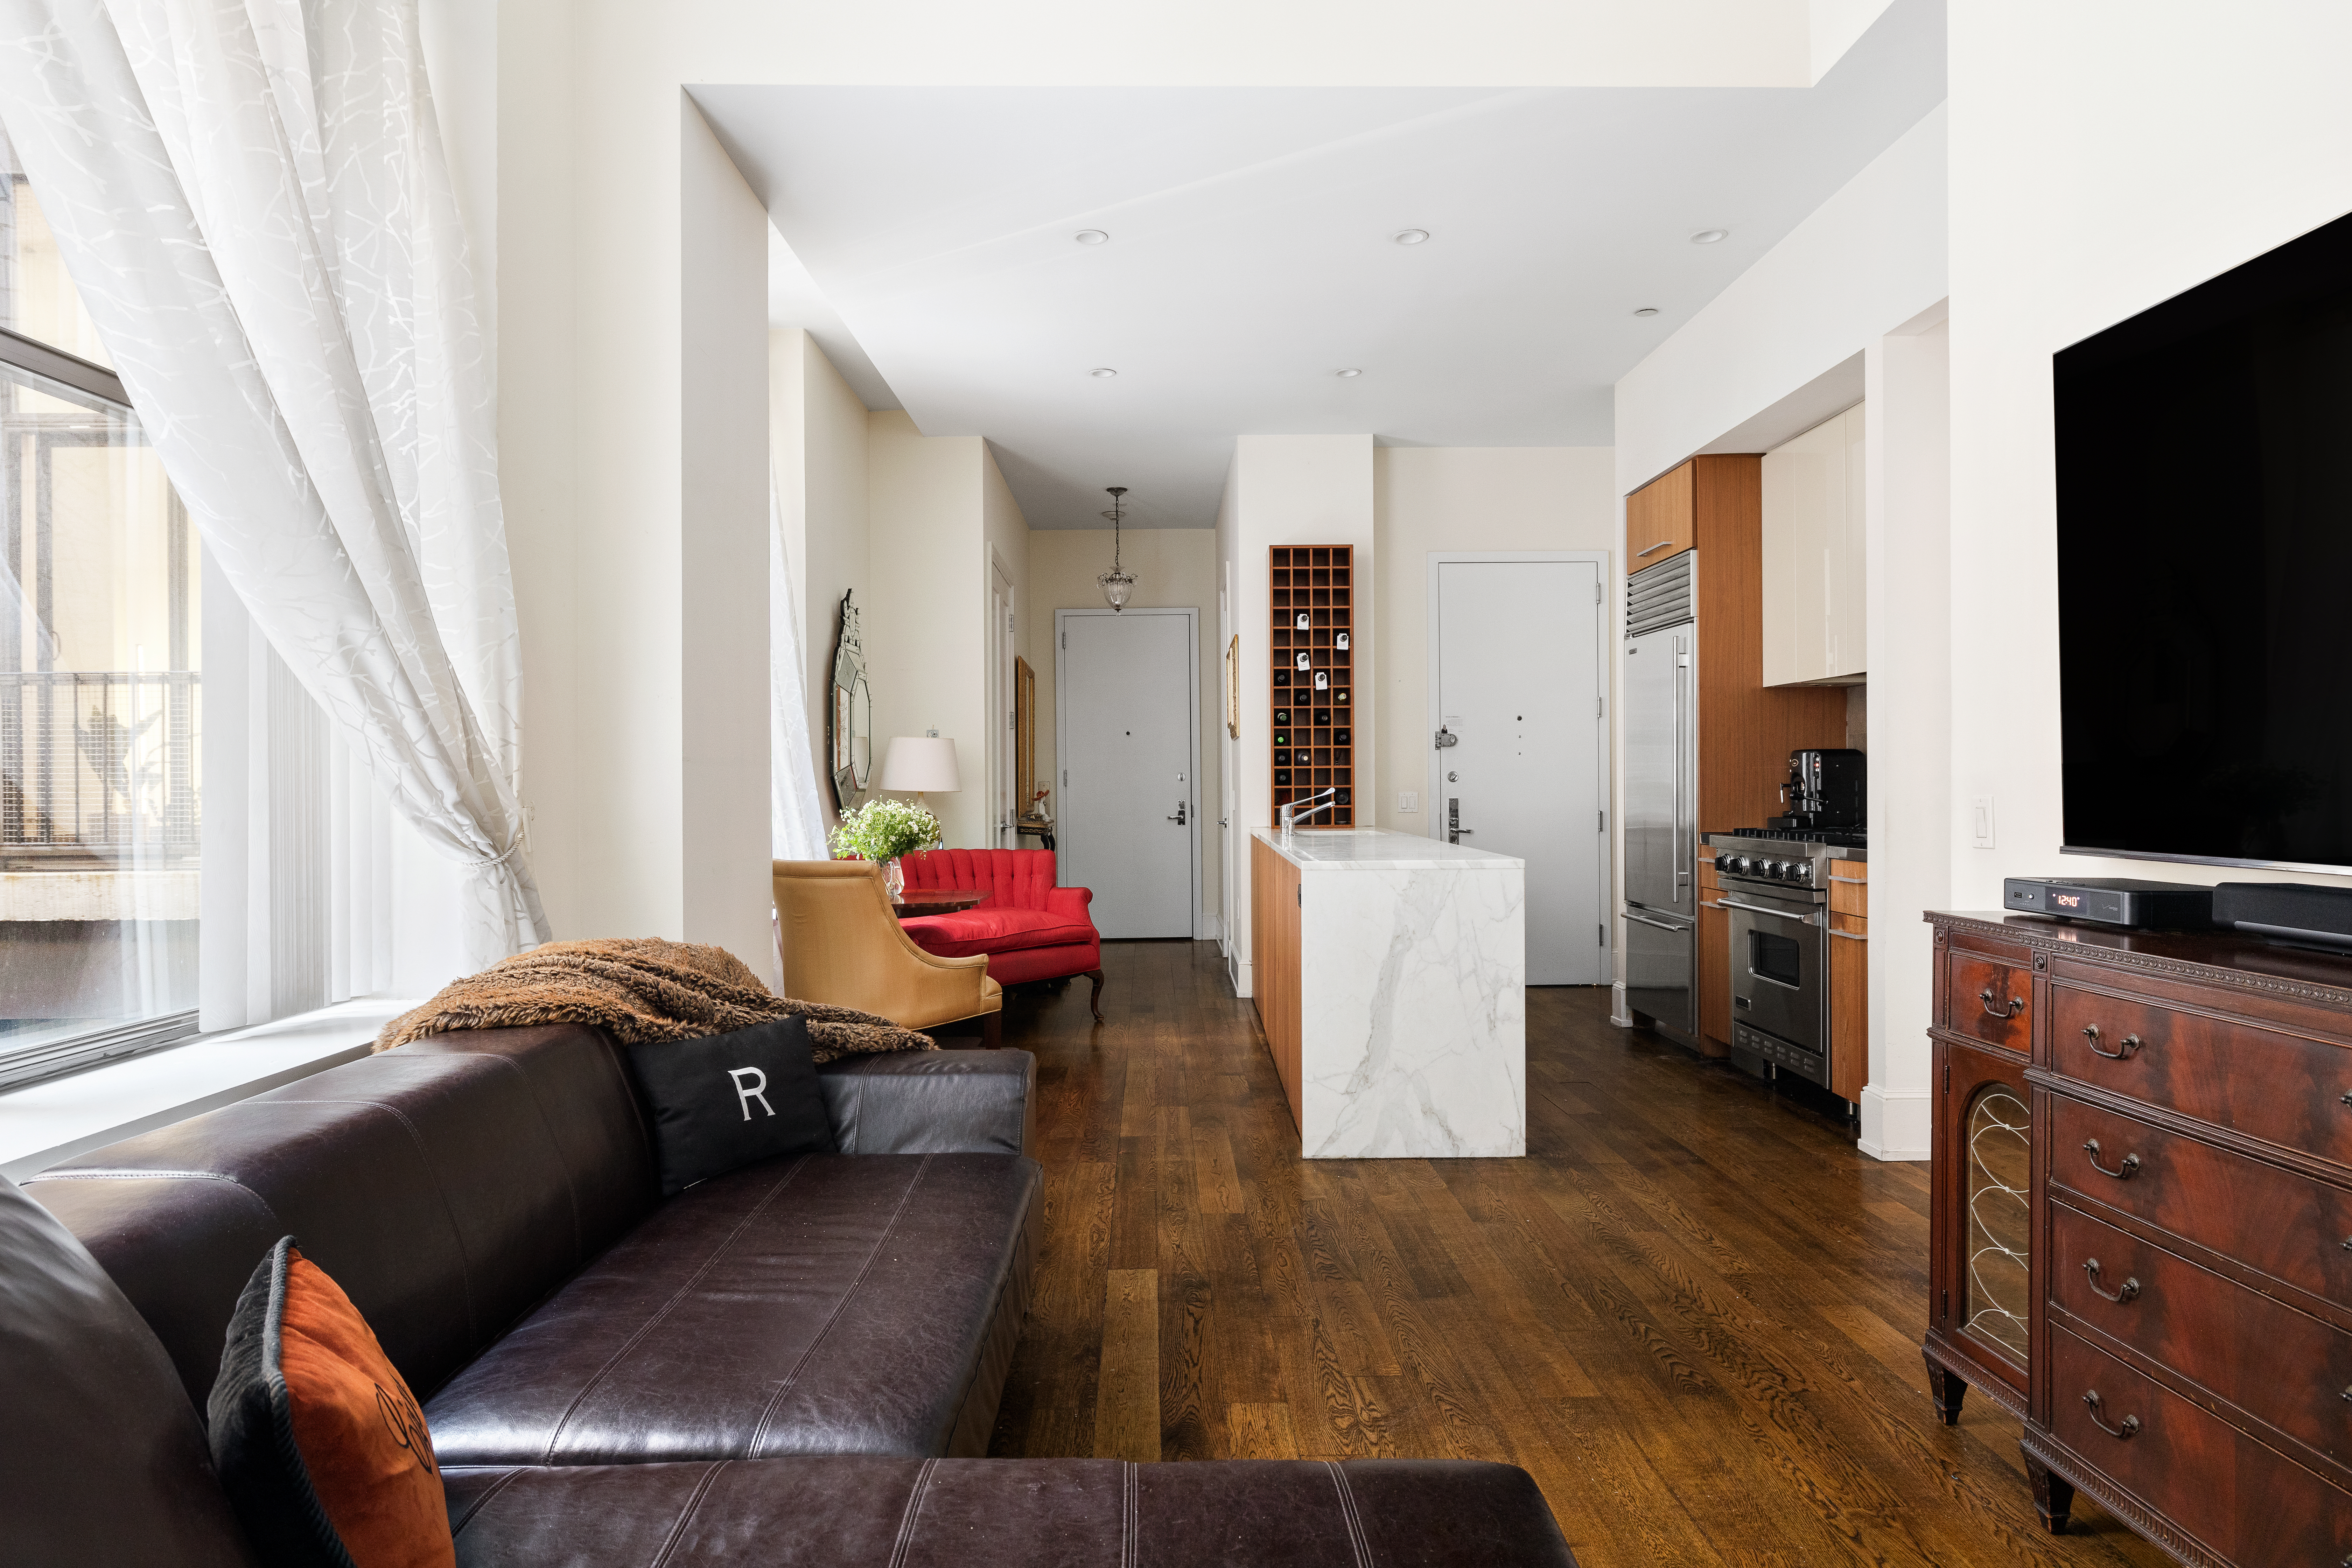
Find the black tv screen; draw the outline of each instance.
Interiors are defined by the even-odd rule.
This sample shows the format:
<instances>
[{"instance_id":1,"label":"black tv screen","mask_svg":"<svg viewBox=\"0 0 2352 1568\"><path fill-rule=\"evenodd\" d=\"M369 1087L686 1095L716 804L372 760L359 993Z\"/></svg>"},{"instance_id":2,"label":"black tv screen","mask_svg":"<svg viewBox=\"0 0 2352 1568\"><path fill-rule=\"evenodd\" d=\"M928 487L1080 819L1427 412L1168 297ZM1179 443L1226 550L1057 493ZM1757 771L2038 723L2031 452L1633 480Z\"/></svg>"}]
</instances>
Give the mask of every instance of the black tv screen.
<instances>
[{"instance_id":1,"label":"black tv screen","mask_svg":"<svg viewBox=\"0 0 2352 1568\"><path fill-rule=\"evenodd\" d=\"M2352 216L2345 217L2062 352L2054 359L2064 847L2069 852L2221 863L2352 868Z\"/></svg>"}]
</instances>

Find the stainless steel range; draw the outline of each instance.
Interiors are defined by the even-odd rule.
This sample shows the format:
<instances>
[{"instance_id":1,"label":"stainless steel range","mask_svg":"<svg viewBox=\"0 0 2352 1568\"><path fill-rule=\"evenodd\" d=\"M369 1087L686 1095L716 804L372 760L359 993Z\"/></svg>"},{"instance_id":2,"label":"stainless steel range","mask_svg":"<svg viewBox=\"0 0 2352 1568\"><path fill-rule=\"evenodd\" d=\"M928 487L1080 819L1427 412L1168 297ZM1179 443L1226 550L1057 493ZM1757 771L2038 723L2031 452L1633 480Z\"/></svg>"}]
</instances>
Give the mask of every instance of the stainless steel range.
<instances>
[{"instance_id":1,"label":"stainless steel range","mask_svg":"<svg viewBox=\"0 0 2352 1568\"><path fill-rule=\"evenodd\" d=\"M1728 912L1733 1047L1736 1053L1828 1087L1830 1080L1829 861L1864 857L1862 833L1755 828L1706 837L1721 885L1719 907Z\"/></svg>"}]
</instances>

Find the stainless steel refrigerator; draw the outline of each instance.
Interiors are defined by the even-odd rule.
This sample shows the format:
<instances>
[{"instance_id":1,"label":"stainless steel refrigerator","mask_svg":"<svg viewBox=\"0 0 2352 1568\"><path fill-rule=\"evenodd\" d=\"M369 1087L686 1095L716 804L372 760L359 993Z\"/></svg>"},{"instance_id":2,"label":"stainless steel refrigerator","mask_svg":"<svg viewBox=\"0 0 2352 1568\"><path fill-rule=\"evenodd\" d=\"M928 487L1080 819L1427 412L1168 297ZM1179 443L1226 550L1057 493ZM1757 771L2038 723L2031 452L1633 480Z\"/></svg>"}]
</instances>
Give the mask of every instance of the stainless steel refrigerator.
<instances>
[{"instance_id":1,"label":"stainless steel refrigerator","mask_svg":"<svg viewBox=\"0 0 2352 1568\"><path fill-rule=\"evenodd\" d=\"M1626 1003L1671 1037L1696 1046L1695 955L1696 916L1696 552L1686 552L1629 578L1623 667L1624 794L1623 798Z\"/></svg>"}]
</instances>

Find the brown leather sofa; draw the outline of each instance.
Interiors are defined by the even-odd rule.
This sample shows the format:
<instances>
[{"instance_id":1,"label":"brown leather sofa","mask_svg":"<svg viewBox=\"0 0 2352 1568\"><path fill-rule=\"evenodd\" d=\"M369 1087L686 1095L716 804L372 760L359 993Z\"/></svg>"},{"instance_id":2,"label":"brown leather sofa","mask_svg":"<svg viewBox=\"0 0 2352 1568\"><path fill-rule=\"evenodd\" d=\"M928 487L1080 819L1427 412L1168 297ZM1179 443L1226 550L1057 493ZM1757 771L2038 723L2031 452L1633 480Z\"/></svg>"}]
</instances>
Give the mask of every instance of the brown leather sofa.
<instances>
[{"instance_id":1,"label":"brown leather sofa","mask_svg":"<svg viewBox=\"0 0 2352 1568\"><path fill-rule=\"evenodd\" d=\"M268 1245L290 1231L350 1294L427 1406L463 1564L957 1563L1573 1563L1531 1479L1512 1467L1416 1461L1125 1465L1112 1460L980 1460L1024 1313L1040 1225L1039 1170L1028 1151L1034 1064L1025 1052L949 1052L863 1058L820 1069L842 1153L777 1160L656 1201L648 1135L617 1054L600 1033L570 1026L446 1036L379 1055L85 1156L0 1192L0 1399L21 1439L0 1474L0 1560L11 1563L249 1563L205 1460L200 1418L236 1291Z\"/></svg>"}]
</instances>

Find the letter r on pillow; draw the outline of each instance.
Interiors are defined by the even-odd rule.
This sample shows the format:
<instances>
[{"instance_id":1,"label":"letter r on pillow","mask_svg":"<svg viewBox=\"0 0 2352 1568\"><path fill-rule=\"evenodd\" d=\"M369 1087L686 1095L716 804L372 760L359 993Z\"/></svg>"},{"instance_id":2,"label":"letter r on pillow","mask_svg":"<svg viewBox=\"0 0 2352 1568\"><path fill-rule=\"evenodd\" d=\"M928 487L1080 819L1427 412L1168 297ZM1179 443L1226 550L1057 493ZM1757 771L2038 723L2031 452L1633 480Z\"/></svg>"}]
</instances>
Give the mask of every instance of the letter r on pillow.
<instances>
[{"instance_id":1,"label":"letter r on pillow","mask_svg":"<svg viewBox=\"0 0 2352 1568\"><path fill-rule=\"evenodd\" d=\"M760 1103L764 1113L772 1117L775 1113L764 1096L766 1078L763 1070L753 1066L727 1070L734 1085L744 1121L750 1120L749 1104L755 1100Z\"/></svg>"}]
</instances>

